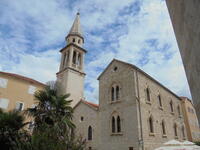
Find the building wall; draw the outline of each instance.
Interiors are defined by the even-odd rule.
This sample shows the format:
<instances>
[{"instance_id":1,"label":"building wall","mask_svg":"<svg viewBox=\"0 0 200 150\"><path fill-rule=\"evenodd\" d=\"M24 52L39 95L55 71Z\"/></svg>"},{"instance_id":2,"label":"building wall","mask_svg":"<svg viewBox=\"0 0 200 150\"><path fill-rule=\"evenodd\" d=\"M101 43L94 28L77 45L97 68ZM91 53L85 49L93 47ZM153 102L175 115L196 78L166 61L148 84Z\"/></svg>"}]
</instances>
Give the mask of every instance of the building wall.
<instances>
[{"instance_id":1,"label":"building wall","mask_svg":"<svg viewBox=\"0 0 200 150\"><path fill-rule=\"evenodd\" d=\"M197 116L200 121L200 96L199 92L200 86L200 16L200 1L198 0L166 0L167 5L174 29L181 55L185 69L190 88L195 107L197 112Z\"/></svg>"},{"instance_id":2,"label":"building wall","mask_svg":"<svg viewBox=\"0 0 200 150\"><path fill-rule=\"evenodd\" d=\"M193 141L199 141L200 139L200 130L198 120L196 114L196 112L191 101L188 99L184 97L183 99L182 97L182 106L185 122L186 128L187 130L188 140Z\"/></svg>"},{"instance_id":3,"label":"building wall","mask_svg":"<svg viewBox=\"0 0 200 150\"><path fill-rule=\"evenodd\" d=\"M8 105L9 106L4 109L6 111L12 110L16 108L16 104L17 102L21 102L24 103L23 111L24 110L28 108L33 106L32 105L36 102L34 102L34 91L41 90L44 88L44 85L39 84L31 82L14 77L3 74L0 73L0 77L1 79L5 79L7 80L7 84L5 88L1 88L0 86L0 99L6 99L9 101ZM29 92L30 88L30 86L35 87L35 90L32 90L32 92Z\"/></svg>"},{"instance_id":4,"label":"building wall","mask_svg":"<svg viewBox=\"0 0 200 150\"><path fill-rule=\"evenodd\" d=\"M73 121L76 126L75 131L76 138L77 137L83 137L81 138L86 139L86 142L87 150L90 146L92 149L93 150L97 150L97 148L99 141L99 137L98 118L98 110L96 110L87 105L82 102L79 103L77 107L75 107L73 115ZM91 126L92 128L92 140L88 140L88 127ZM81 120L81 117L83 117L83 120Z\"/></svg>"},{"instance_id":5,"label":"building wall","mask_svg":"<svg viewBox=\"0 0 200 150\"><path fill-rule=\"evenodd\" d=\"M161 146L163 143L175 138L181 140L187 139L186 130L185 133L185 139L182 134L181 129L182 125L184 125L184 122L182 110L181 111L181 116L179 116L177 109L178 105L179 106L181 110L181 100L156 83L150 79L145 75L143 73L137 72L136 76L138 76L139 96L140 96L142 119L142 126L144 142L144 149L147 150L151 150ZM150 133L148 120L151 115L153 117L154 133L155 134ZM177 138L174 135L174 128L173 130L174 123L177 123L178 129L178 136ZM162 130L162 125L161 127L162 120L164 120L166 129L166 136L163 135ZM146 90L147 86L150 91L150 104L147 100ZM171 99L173 101L174 111L174 113L171 113L170 104ZM159 93L160 94L162 103L162 107L160 107L158 97Z\"/></svg>"},{"instance_id":6,"label":"building wall","mask_svg":"<svg viewBox=\"0 0 200 150\"><path fill-rule=\"evenodd\" d=\"M139 149L139 138L138 133L139 135L138 119L136 102L134 86L134 73L132 69L121 63L114 61L99 79L99 129L100 137L99 150L127 150L130 148ZM111 129L111 125L112 115L116 113L121 119L121 133L117 133L113 134ZM116 84L120 86L120 95L119 100L115 102L111 102L111 89L113 84ZM114 69L116 66L118 70L114 71Z\"/></svg>"}]
</instances>

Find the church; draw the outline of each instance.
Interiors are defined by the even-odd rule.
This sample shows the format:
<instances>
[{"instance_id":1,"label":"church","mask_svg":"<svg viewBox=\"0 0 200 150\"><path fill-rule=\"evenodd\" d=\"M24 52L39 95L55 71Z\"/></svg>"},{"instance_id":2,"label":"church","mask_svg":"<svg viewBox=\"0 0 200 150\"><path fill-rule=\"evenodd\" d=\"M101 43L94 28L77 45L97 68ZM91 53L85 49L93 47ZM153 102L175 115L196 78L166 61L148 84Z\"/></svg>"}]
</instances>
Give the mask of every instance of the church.
<instances>
[{"instance_id":1,"label":"church","mask_svg":"<svg viewBox=\"0 0 200 150\"><path fill-rule=\"evenodd\" d=\"M74 116L73 120L76 126L75 135L83 137L86 141L87 150L152 150L160 146L164 143L172 139L183 140L187 140L187 135L185 131L185 127L182 109L181 106L181 98L136 66L116 59L113 59L103 72L102 72L98 78L99 84L99 105L84 100L84 79L86 74L84 72L84 57L87 52L83 47L84 43L84 38L81 30L80 21L80 14L77 13L75 20L66 38L66 46L60 50L61 54L61 60L59 72L57 74L57 82L59 86L59 93L64 94L71 93L70 99L73 99L72 106L74 109Z\"/></svg>"}]
</instances>

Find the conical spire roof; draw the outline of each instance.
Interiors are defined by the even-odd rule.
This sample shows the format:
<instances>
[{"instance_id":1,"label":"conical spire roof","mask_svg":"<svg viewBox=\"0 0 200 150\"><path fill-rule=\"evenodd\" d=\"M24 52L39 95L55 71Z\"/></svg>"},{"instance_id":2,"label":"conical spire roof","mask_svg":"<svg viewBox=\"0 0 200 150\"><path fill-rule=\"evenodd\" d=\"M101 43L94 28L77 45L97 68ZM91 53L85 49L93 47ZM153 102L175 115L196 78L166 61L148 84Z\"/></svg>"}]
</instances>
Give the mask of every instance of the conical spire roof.
<instances>
[{"instance_id":1,"label":"conical spire roof","mask_svg":"<svg viewBox=\"0 0 200 150\"><path fill-rule=\"evenodd\" d=\"M83 37L80 23L80 15L79 11L76 15L76 17L72 26L69 32L68 36L71 35L78 35L82 37Z\"/></svg>"}]
</instances>

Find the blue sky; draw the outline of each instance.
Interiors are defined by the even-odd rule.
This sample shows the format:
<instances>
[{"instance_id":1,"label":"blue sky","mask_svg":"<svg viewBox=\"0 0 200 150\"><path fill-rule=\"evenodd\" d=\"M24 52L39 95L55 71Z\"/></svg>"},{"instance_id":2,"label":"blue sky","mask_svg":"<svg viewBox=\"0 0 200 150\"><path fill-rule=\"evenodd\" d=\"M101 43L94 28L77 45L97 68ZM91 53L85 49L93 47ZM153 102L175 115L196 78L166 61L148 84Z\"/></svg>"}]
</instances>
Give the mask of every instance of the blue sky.
<instances>
[{"instance_id":1,"label":"blue sky","mask_svg":"<svg viewBox=\"0 0 200 150\"><path fill-rule=\"evenodd\" d=\"M191 97L190 94L184 70L176 41L166 5L164 0L122 0L124 1L114 0L110 1L104 0L27 0L0 0L0 71L12 72L27 76L43 82L57 79L55 73L59 70L60 56L59 50L66 45L65 38L74 20L77 10L80 10L82 30L84 31L85 43L84 48L88 50L85 60L85 71L87 75L85 82L85 95L86 99L97 103L98 97L98 84L97 77L109 63L114 58L119 59L136 65L177 94L183 96Z\"/></svg>"}]
</instances>

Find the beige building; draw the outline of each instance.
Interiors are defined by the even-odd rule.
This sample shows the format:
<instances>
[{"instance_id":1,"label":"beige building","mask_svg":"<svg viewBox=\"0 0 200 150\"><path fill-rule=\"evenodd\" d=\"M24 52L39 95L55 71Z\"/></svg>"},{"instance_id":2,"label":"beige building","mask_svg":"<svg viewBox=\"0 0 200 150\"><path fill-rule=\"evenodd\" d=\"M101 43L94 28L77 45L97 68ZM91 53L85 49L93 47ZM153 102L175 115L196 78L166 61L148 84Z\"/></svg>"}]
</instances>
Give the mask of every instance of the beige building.
<instances>
[{"instance_id":1,"label":"beige building","mask_svg":"<svg viewBox=\"0 0 200 150\"><path fill-rule=\"evenodd\" d=\"M27 77L26 77L16 74L5 72L0 72L0 108L6 111L7 111L15 109L21 111L26 109L27 108L33 107L34 101L34 92L38 90L42 90L43 89L45 85L42 83Z\"/></svg>"},{"instance_id":2,"label":"beige building","mask_svg":"<svg viewBox=\"0 0 200 150\"><path fill-rule=\"evenodd\" d=\"M197 116L200 122L200 91L199 93L200 87L200 0L166 0L166 1L173 26L177 41L180 51L186 73L187 78L190 88L195 108L196 108Z\"/></svg>"},{"instance_id":3,"label":"beige building","mask_svg":"<svg viewBox=\"0 0 200 150\"><path fill-rule=\"evenodd\" d=\"M196 112L193 105L193 102L186 97L181 97L182 101L182 108L185 121L186 129L188 137L188 140L193 141L200 141L200 130L198 120L196 114Z\"/></svg>"},{"instance_id":4,"label":"beige building","mask_svg":"<svg viewBox=\"0 0 200 150\"><path fill-rule=\"evenodd\" d=\"M84 65L84 55L86 51L82 48L84 40L80 27L79 13L78 13L70 31L68 36L66 38L67 42L67 46L61 50L62 56L60 70L57 74L57 80L60 86L62 94L68 93L72 93L71 97L74 101L72 105L74 108L74 118L73 120L76 126L75 134L78 136L82 136L87 142L87 149L92 150L152 150L160 146L164 143L172 139L183 140L187 140L187 134L185 130L185 126L181 104L181 98L168 89L150 76L135 66L131 64L114 59L98 78L99 82L99 105L88 102L84 100L84 91L83 87L85 74L83 69Z\"/></svg>"}]
</instances>

